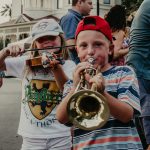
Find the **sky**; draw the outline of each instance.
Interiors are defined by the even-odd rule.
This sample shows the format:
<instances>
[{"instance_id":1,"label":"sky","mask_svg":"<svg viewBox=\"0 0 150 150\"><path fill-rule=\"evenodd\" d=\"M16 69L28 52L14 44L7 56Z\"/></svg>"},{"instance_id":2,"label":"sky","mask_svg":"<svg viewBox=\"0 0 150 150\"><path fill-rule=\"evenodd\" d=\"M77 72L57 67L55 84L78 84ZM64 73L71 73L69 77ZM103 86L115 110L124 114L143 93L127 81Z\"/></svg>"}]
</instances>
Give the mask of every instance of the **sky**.
<instances>
[{"instance_id":1,"label":"sky","mask_svg":"<svg viewBox=\"0 0 150 150\"><path fill-rule=\"evenodd\" d=\"M2 9L2 5L3 6L6 4L11 4L12 0L0 0L0 11L4 10ZM1 23L9 21L9 17L7 16L1 16L1 13L0 15L0 23Z\"/></svg>"}]
</instances>

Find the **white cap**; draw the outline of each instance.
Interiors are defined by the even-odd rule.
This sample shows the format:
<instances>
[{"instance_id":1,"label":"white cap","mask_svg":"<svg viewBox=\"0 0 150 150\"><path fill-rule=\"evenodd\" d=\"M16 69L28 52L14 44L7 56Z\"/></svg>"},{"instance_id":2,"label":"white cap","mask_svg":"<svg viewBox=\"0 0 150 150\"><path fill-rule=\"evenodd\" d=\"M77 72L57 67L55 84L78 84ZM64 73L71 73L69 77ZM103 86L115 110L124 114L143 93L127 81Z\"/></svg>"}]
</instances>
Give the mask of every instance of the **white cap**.
<instances>
[{"instance_id":1,"label":"white cap","mask_svg":"<svg viewBox=\"0 0 150 150\"><path fill-rule=\"evenodd\" d=\"M61 34L63 34L63 32L59 24L53 19L43 19L41 20L34 25L31 32L32 40L33 41L34 41L39 38L45 36L49 35L53 36L57 36Z\"/></svg>"}]
</instances>

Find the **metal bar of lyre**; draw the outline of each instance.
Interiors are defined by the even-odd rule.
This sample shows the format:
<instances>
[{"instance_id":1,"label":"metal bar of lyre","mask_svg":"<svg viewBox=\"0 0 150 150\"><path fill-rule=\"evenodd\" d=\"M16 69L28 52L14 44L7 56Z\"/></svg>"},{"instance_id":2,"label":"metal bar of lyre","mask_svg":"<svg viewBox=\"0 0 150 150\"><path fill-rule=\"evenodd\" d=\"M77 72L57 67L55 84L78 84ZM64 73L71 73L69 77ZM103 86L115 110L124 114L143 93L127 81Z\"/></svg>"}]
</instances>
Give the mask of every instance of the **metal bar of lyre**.
<instances>
[{"instance_id":1,"label":"metal bar of lyre","mask_svg":"<svg viewBox=\"0 0 150 150\"><path fill-rule=\"evenodd\" d=\"M35 48L36 49L25 49L25 52L32 51L39 51L53 49L62 48L75 47L75 45L66 45L68 46L64 46L52 47L52 46L44 48L43 50L43 48L39 49Z\"/></svg>"}]
</instances>

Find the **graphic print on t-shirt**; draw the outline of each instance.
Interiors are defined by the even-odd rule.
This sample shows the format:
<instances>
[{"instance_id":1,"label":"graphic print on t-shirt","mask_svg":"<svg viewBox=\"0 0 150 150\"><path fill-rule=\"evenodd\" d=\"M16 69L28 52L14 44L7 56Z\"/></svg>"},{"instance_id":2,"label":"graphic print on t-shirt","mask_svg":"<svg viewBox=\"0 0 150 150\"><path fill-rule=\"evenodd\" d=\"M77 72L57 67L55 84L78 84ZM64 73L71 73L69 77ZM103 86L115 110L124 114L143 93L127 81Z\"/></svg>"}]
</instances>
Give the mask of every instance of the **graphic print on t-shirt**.
<instances>
[{"instance_id":1,"label":"graphic print on t-shirt","mask_svg":"<svg viewBox=\"0 0 150 150\"><path fill-rule=\"evenodd\" d=\"M52 111L60 101L62 97L62 93L59 90L57 86L55 81L42 80L32 79L29 84L25 88L25 98L24 102L27 102L31 112L32 112L33 116L39 120L41 120L43 119L51 113Z\"/></svg>"}]
</instances>

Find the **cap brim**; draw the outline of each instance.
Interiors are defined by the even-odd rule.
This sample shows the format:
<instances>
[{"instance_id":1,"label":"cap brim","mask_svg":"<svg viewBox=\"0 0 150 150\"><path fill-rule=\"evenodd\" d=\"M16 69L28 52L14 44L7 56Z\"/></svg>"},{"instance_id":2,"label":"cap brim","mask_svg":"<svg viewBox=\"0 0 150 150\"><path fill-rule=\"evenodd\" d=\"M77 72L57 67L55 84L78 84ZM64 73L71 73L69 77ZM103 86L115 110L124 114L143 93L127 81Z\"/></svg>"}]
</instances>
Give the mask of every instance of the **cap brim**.
<instances>
[{"instance_id":1,"label":"cap brim","mask_svg":"<svg viewBox=\"0 0 150 150\"><path fill-rule=\"evenodd\" d=\"M41 37L50 35L51 36L58 36L58 35L63 33L58 32L50 31L48 32L47 32L39 34L32 38L32 42Z\"/></svg>"}]
</instances>

